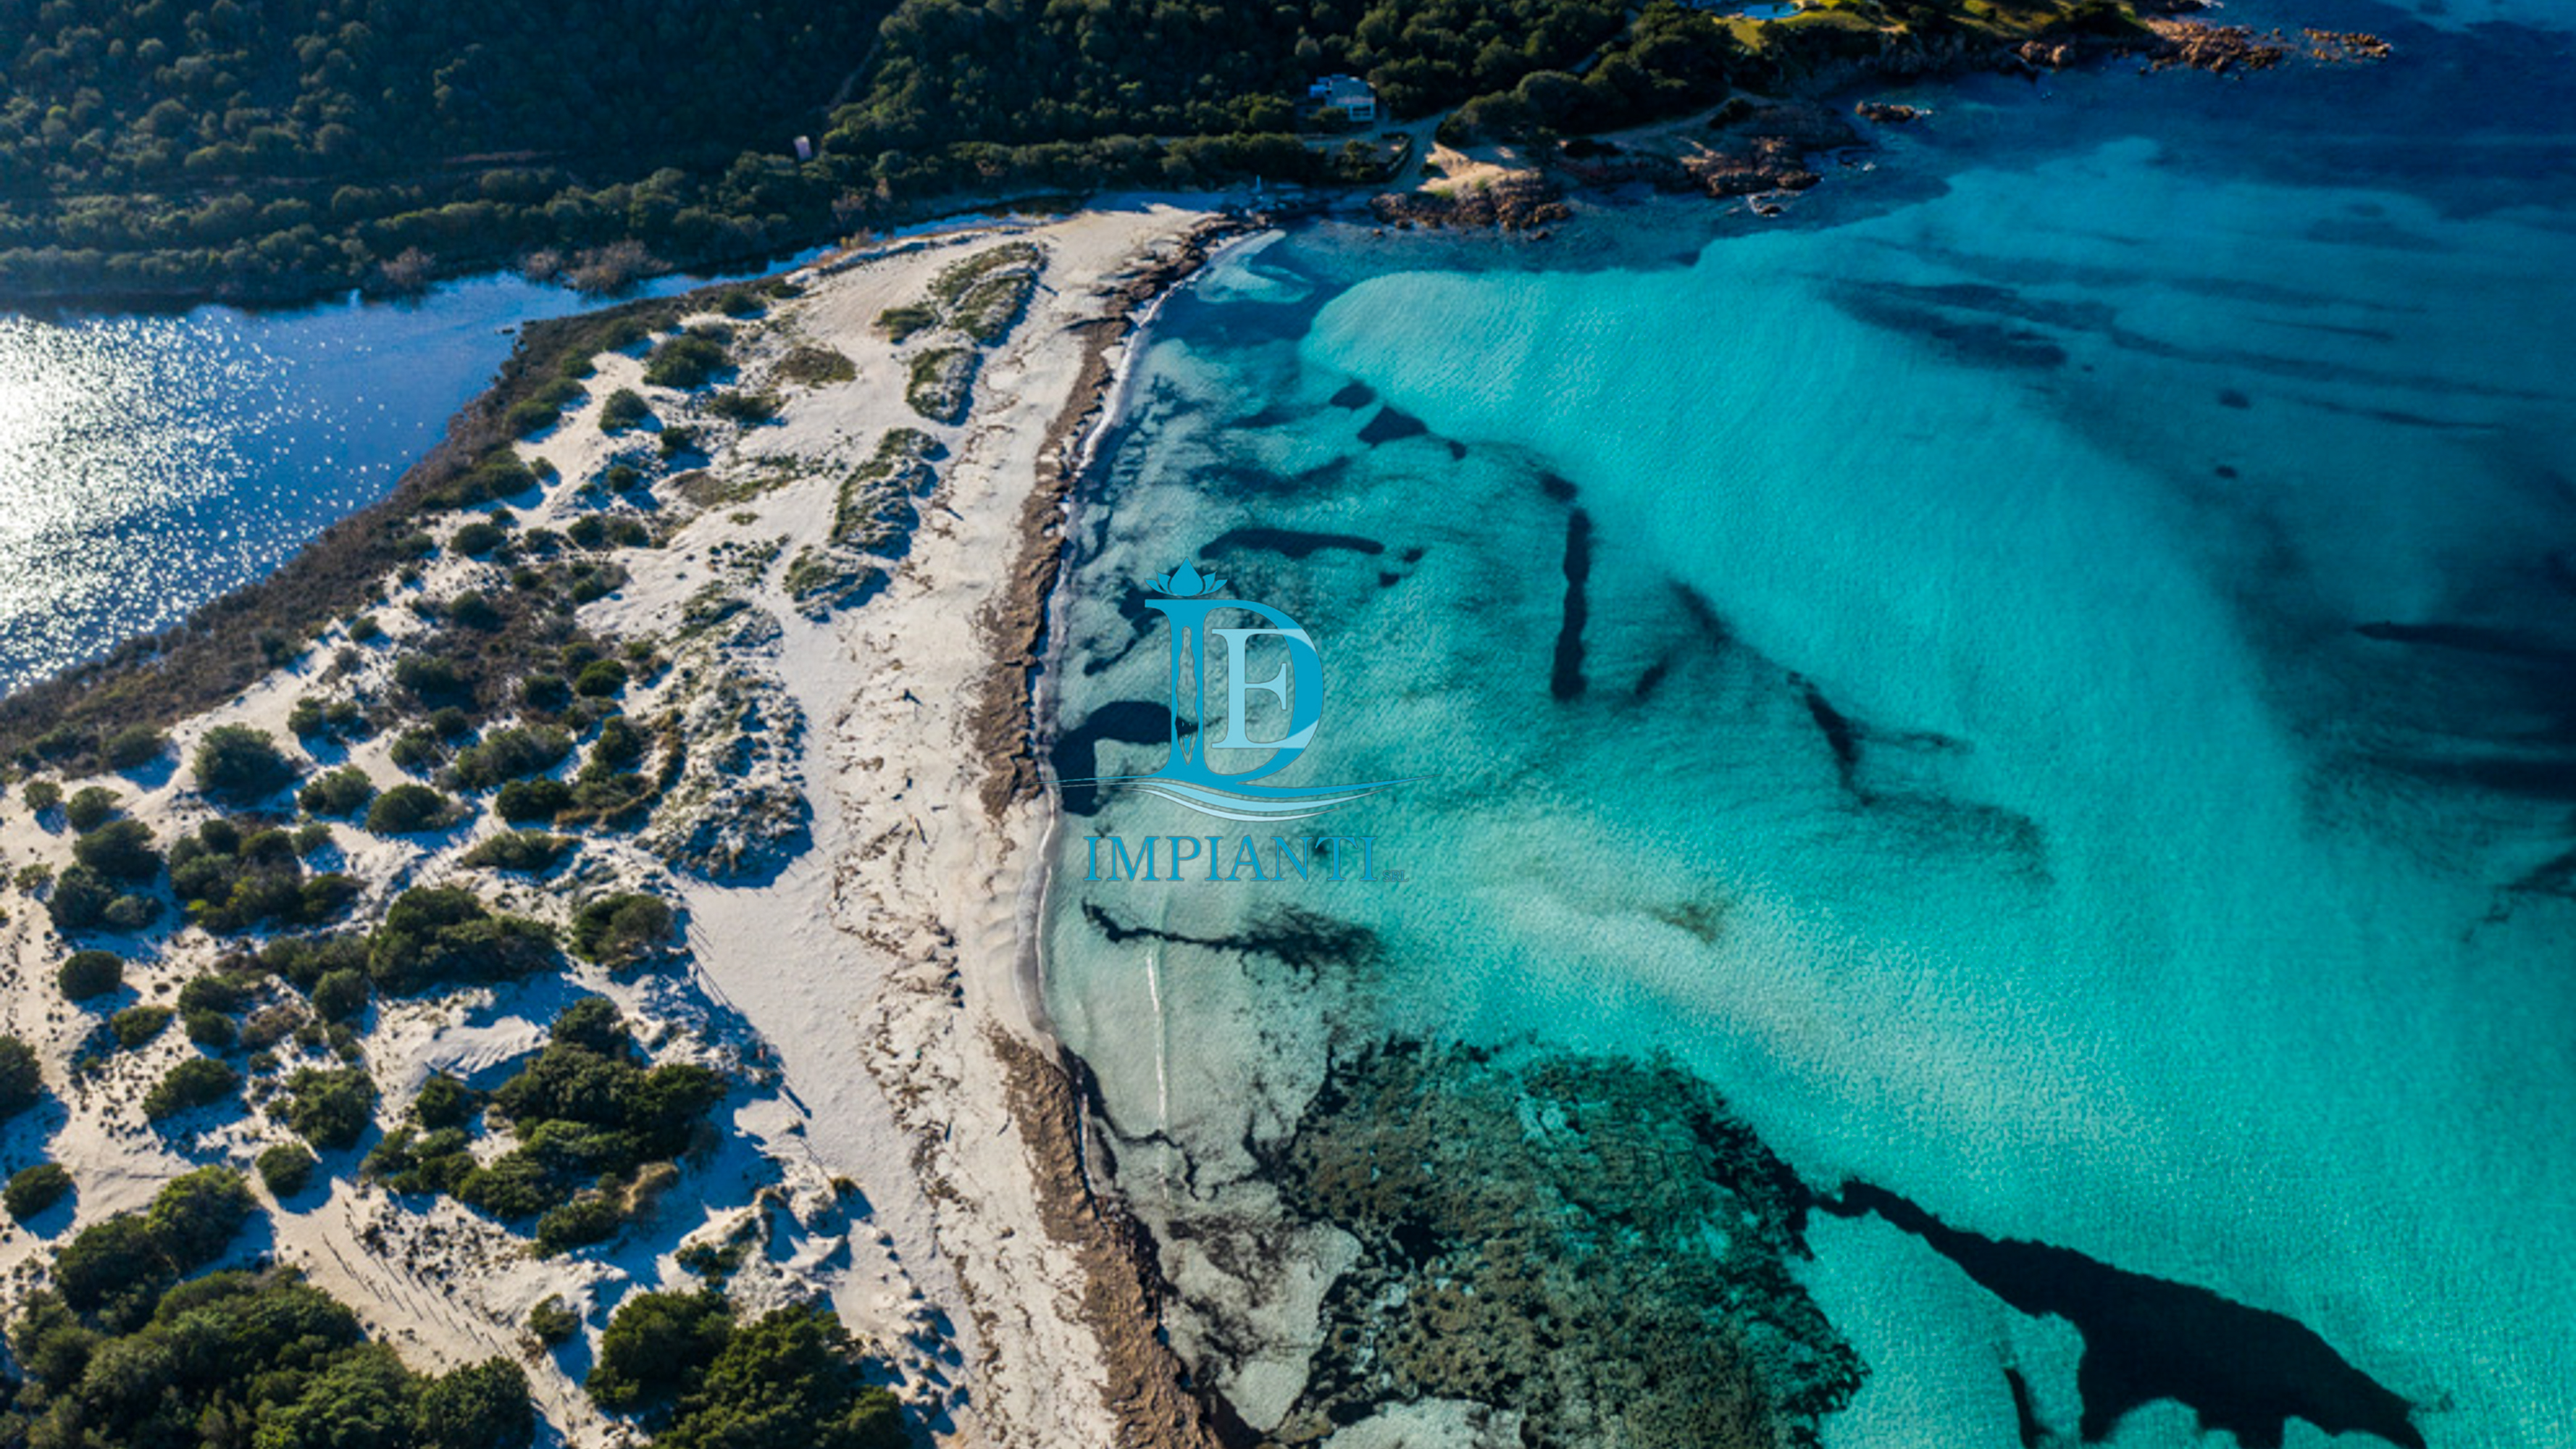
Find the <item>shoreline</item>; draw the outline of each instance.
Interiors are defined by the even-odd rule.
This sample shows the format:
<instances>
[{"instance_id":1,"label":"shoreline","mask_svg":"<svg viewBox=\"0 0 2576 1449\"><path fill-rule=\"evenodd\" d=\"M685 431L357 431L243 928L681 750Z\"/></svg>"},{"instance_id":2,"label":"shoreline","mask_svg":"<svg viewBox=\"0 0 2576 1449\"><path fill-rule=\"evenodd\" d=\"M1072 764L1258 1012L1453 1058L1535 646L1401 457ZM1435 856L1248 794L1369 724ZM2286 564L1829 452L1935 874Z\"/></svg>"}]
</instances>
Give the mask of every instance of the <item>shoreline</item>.
<instances>
[{"instance_id":1,"label":"shoreline","mask_svg":"<svg viewBox=\"0 0 2576 1449\"><path fill-rule=\"evenodd\" d=\"M583 903L637 891L677 907L672 946L640 975L579 961L524 984L384 996L346 1037L391 1129L430 1072L499 1073L539 1044L566 990L610 996L657 1057L710 1062L733 1083L714 1149L679 1169L689 1189L638 1206L605 1247L537 1257L511 1223L361 1176L356 1155L327 1158L328 1191L269 1204L268 1257L304 1267L405 1353L448 1364L518 1342L528 1310L550 1294L573 1304L592 1340L625 1296L696 1282L679 1249L721 1246L755 1222L773 1241L734 1284L752 1307L819 1295L834 1306L940 1442L1213 1444L1160 1331L1152 1263L1122 1209L1088 1182L1082 1081L1019 980L1047 812L1027 724L1060 552L1062 505L1122 377L1120 344L1220 238L1250 223L1138 197L1065 216L898 244L786 279L750 318L721 318L707 292L544 324L397 489L264 581L211 603L177 645L208 652L185 671L151 639L0 709L22 745L68 722L91 732L41 773L71 794L96 781L165 845L229 811L196 789L187 752L219 724L265 730L308 776L343 765L387 791L434 774L465 819L430 835L316 819L317 859L347 873L362 931L407 887L458 885L562 933ZM290 1129L259 1112L159 1126L130 1120L154 1073L197 1052L176 1033L83 1067L99 1025L57 998L55 970L73 946L111 947L144 1001L211 967L230 945L184 916L113 933L48 924L47 885L21 876L1 930L0 1013L29 1034L71 1113L43 1150L81 1185L71 1229L91 1226L192 1164L245 1166ZM465 858L503 833L498 803L391 750L422 709L397 667L475 641L476 718L495 730L527 710L520 674L555 654L528 619L549 619L638 663L611 708L644 725L648 823L561 822L571 863L521 876ZM945 328L907 344L885 336L881 315L920 302L949 267L1018 246L1036 251L1023 315L993 338ZM886 437L926 436L936 475L896 510L898 538L851 540L851 499ZM725 330L731 376L693 389L647 381L644 334L609 342L614 318L668 337L683 325ZM580 1363L528 1351L535 1398L569 1447L606 1446L621 1432L580 1391ZM942 422L913 397L920 359L975 341L971 405ZM74 833L10 799L0 828L11 863L70 869ZM583 362L581 394L554 424L517 438L499 424L514 400L567 362ZM178 768L107 773L102 735L133 717L168 727ZM659 427L696 430L684 460L652 462L654 432L608 421L612 395L639 395ZM283 664L257 659L247 622L292 608L299 647ZM450 616L467 596L506 602L501 633L460 632ZM305 699L348 707L348 735L291 724ZM0 1263L41 1265L64 1238L14 1235ZM557 572L606 569L600 592L561 596ZM254 1097L299 1060L245 1063ZM509 453L507 487L457 491ZM247 808L293 826L296 802L271 795ZM577 743L599 725L577 709L557 720ZM392 548L414 529L433 536L423 557ZM749 417L722 404L757 394L773 406ZM568 787L578 753L541 773ZM305 1009L279 980L258 997Z\"/></svg>"},{"instance_id":2,"label":"shoreline","mask_svg":"<svg viewBox=\"0 0 2576 1449\"><path fill-rule=\"evenodd\" d=\"M1162 1335L1160 1302L1167 1291L1150 1234L1109 1185L1093 1179L1089 1111L1096 1093L1084 1064L1057 1040L1045 1015L1043 934L1054 875L1054 847L1063 823L1044 764L1061 630L1066 536L1080 488L1127 399L1138 358L1133 343L1168 299L1232 246L1266 229L1258 222L1222 216L1201 222L1183 238L1175 255L1147 268L1121 291L1124 306L1086 331L1083 380L1050 430L1040 476L1021 513L1020 551L1011 577L1024 588L995 622L995 673L985 715L994 744L1006 728L1014 744L991 758L984 803L995 820L1016 809L1036 817L1036 845L1018 896L1020 939L1011 967L1013 985L1043 1045L990 1034L1003 1059L1012 1112L1028 1139L1046 1226L1079 1257L1089 1283L1082 1304L1104 1346L1112 1379L1107 1391L1122 1449L1214 1449L1222 1443L1216 1403L1182 1388L1191 1376Z\"/></svg>"}]
</instances>

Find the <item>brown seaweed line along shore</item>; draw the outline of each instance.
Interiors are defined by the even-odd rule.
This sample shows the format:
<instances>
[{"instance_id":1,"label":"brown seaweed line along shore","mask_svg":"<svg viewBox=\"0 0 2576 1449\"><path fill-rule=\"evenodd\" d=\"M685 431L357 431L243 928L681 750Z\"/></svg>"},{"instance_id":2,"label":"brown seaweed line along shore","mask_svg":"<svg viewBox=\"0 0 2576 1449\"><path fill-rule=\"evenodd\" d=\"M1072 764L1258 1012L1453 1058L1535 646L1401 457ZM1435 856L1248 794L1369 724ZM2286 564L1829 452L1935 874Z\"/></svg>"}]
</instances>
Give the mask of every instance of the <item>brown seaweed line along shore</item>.
<instances>
[{"instance_id":1,"label":"brown seaweed line along shore","mask_svg":"<svg viewBox=\"0 0 2576 1449\"><path fill-rule=\"evenodd\" d=\"M1038 476L1022 507L1018 548L1003 589L982 622L993 641L993 664L970 726L978 753L989 764L982 797L988 815L997 822L1013 804L1036 797L1043 787L1037 764L1033 682L1045 648L1051 602L1062 571L1064 506L1081 476L1081 447L1104 411L1116 372L1109 353L1132 334L1141 312L1199 270L1220 241L1257 229L1267 218L1224 216L1202 221L1185 234L1173 254L1142 269L1120 288L1108 313L1078 325L1083 344L1080 376L1042 443Z\"/></svg>"},{"instance_id":2,"label":"brown seaweed line along shore","mask_svg":"<svg viewBox=\"0 0 2576 1449\"><path fill-rule=\"evenodd\" d=\"M1080 1309L1105 1353L1105 1398L1118 1428L1120 1449L1219 1449L1233 1437L1218 1429L1231 1415L1220 1401L1189 1389L1187 1371L1161 1334L1161 1306L1168 1294L1150 1234L1110 1191L1094 1188L1087 1164L1084 1068L1061 1047L1042 1048L995 1030L988 1037L1005 1070L1010 1111L1020 1130L1048 1233L1072 1250L1085 1277ZM1109 354L1135 331L1140 313L1202 268L1219 242L1259 228L1265 219L1218 216L1194 226L1171 255L1145 268L1119 289L1110 312L1084 324L1081 376L1044 440L1037 479L1021 510L1018 551L1001 596L984 622L995 651L986 690L970 726L988 769L981 798L995 821L1045 788L1037 760L1034 674L1045 648L1051 603L1063 569L1065 503L1082 476L1083 444L1101 420L1117 373Z\"/></svg>"}]
</instances>

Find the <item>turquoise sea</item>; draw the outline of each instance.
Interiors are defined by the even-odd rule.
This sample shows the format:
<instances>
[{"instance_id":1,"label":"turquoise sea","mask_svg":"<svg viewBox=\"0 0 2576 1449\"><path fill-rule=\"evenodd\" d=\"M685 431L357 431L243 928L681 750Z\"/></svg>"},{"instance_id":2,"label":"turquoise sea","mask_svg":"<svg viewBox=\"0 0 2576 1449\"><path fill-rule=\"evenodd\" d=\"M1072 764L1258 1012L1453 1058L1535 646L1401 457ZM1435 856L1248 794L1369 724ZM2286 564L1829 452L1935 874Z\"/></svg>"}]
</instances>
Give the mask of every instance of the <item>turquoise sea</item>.
<instances>
[{"instance_id":1,"label":"turquoise sea","mask_svg":"<svg viewBox=\"0 0 2576 1449\"><path fill-rule=\"evenodd\" d=\"M2400 47L2386 67L1972 80L1871 93L1933 110L1774 221L1647 199L1592 210L1544 244L1313 225L1245 243L1160 313L1082 497L1052 689L1062 775L1145 774L1163 762L1169 642L1142 589L1184 561L1304 623L1325 663L1324 723L1285 784L1415 779L1285 830L1369 837L1380 881L1085 882L1087 839L1252 831L1137 792L1070 787L1050 901L1046 1001L1091 1072L1115 1180L1159 1238L1177 1346L1251 1432L1346 1445L1757 1442L1704 1410L1746 1390L1833 1449L2064 1444L2576 1444L2576 365L2576 61L2564 9L2260 2L2225 19L2377 30Z\"/></svg>"}]
</instances>

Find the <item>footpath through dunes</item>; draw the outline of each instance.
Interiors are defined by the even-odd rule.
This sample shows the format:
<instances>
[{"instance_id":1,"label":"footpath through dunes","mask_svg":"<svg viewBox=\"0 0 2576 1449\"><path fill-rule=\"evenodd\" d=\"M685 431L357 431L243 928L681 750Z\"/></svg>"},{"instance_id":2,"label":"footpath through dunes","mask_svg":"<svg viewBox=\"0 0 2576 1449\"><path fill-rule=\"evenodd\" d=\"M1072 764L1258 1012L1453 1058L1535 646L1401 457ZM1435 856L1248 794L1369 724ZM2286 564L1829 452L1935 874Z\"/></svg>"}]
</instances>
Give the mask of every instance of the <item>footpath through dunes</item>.
<instances>
[{"instance_id":1,"label":"footpath through dunes","mask_svg":"<svg viewBox=\"0 0 2576 1449\"><path fill-rule=\"evenodd\" d=\"M1080 1089L1022 993L1023 908L1047 819L1026 785L1029 669L1040 648L1063 488L1136 313L1240 223L1143 202L894 242L766 282L623 310L575 339L544 330L435 469L369 525L391 560L236 693L153 709L143 664L115 669L133 718L75 718L0 814L9 883L0 1021L29 1042L54 1100L27 1117L75 1186L67 1204L0 1238L0 1270L34 1265L195 1164L311 1161L309 1185L269 1180L268 1229L233 1254L299 1268L424 1370L510 1356L563 1443L605 1446L632 1432L583 1389L611 1317L642 1294L722 1284L744 1318L819 1296L923 1427L937 1437L1004 1445L1209 1443L1205 1415L1158 1336L1150 1256L1084 1181ZM545 1106L541 1067L576 1047L702 1112L607 1141ZM247 731L271 743L227 794L206 765ZM625 1155L569 1184L546 1162L572 1145ZM471 936L490 970L444 974Z\"/></svg>"}]
</instances>

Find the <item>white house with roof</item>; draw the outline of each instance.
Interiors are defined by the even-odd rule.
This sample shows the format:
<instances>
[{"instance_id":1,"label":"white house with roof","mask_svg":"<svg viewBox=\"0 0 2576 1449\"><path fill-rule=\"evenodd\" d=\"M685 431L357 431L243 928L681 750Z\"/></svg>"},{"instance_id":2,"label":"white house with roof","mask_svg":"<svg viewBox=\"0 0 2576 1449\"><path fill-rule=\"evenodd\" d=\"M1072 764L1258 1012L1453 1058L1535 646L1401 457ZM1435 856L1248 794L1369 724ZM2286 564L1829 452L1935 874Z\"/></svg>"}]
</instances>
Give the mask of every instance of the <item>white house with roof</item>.
<instances>
[{"instance_id":1,"label":"white house with roof","mask_svg":"<svg viewBox=\"0 0 2576 1449\"><path fill-rule=\"evenodd\" d=\"M1378 102L1373 88L1364 80L1354 75L1340 74L1320 78L1309 87L1309 103L1318 109L1330 108L1338 110L1355 124L1374 124L1378 114Z\"/></svg>"}]
</instances>

